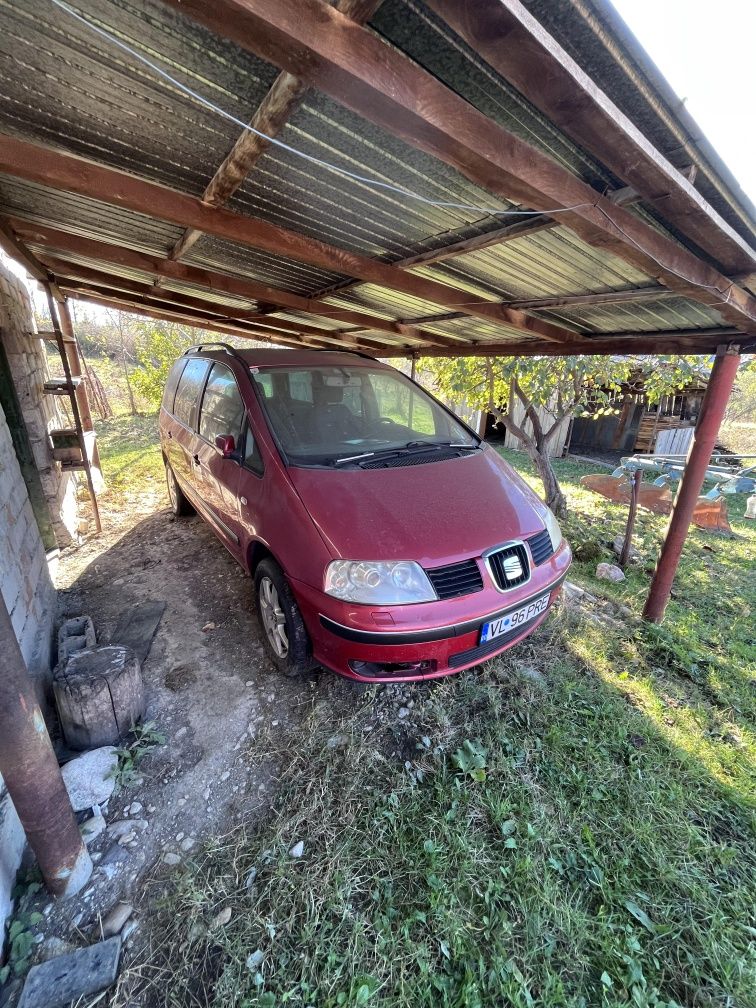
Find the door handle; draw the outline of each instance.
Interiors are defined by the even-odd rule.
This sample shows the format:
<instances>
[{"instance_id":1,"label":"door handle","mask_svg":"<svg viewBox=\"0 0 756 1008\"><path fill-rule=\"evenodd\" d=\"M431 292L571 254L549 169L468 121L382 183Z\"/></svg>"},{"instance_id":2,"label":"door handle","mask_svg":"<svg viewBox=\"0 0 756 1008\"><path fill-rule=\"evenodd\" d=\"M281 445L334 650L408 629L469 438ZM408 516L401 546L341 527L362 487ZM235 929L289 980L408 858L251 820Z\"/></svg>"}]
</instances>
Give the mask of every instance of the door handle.
<instances>
[{"instance_id":1,"label":"door handle","mask_svg":"<svg viewBox=\"0 0 756 1008\"><path fill-rule=\"evenodd\" d=\"M199 455L195 453L192 457L195 464L195 465L199 466L200 464L200 460Z\"/></svg>"},{"instance_id":2,"label":"door handle","mask_svg":"<svg viewBox=\"0 0 756 1008\"><path fill-rule=\"evenodd\" d=\"M173 437L172 431L169 429L167 432L167 437L170 439L174 438Z\"/></svg>"}]
</instances>

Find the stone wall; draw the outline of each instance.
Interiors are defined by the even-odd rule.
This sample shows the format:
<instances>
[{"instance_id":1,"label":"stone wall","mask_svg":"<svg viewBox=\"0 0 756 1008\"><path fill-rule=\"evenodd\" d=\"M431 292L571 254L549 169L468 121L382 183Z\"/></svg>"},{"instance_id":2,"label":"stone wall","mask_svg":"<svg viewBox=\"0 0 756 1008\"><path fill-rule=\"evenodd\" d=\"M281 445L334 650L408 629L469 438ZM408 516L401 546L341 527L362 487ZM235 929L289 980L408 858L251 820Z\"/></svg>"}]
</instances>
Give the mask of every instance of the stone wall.
<instances>
[{"instance_id":1,"label":"stone wall","mask_svg":"<svg viewBox=\"0 0 756 1008\"><path fill-rule=\"evenodd\" d=\"M68 425L59 409L57 397L44 395L43 386L49 375L45 345L35 334L36 330L29 295L25 284L0 264L0 337L9 366L44 493L58 546L68 545L76 536L78 523L75 477L70 473L62 473L53 458L48 431L54 428ZM62 363L55 371L55 376L63 376Z\"/></svg>"}]
</instances>

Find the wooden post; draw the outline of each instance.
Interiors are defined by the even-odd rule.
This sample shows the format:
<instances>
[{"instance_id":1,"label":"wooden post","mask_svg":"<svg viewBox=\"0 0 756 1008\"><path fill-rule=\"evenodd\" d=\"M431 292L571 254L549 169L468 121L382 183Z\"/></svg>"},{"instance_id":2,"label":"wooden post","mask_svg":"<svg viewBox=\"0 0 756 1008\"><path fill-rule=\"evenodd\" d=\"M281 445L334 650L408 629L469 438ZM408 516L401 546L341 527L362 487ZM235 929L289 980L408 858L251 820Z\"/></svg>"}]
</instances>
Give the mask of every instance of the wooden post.
<instances>
[{"instance_id":1,"label":"wooden post","mask_svg":"<svg viewBox=\"0 0 756 1008\"><path fill-rule=\"evenodd\" d=\"M643 615L646 620L658 623L662 621L679 563L683 547L733 385L740 361L738 346L721 345L718 349L703 402L694 437L688 454L684 471L673 506L672 513L644 609Z\"/></svg>"},{"instance_id":2,"label":"wooden post","mask_svg":"<svg viewBox=\"0 0 756 1008\"><path fill-rule=\"evenodd\" d=\"M0 772L47 885L53 894L64 897L73 895L85 885L91 875L92 863L82 839L41 712L16 638L5 602L0 594Z\"/></svg>"}]
</instances>

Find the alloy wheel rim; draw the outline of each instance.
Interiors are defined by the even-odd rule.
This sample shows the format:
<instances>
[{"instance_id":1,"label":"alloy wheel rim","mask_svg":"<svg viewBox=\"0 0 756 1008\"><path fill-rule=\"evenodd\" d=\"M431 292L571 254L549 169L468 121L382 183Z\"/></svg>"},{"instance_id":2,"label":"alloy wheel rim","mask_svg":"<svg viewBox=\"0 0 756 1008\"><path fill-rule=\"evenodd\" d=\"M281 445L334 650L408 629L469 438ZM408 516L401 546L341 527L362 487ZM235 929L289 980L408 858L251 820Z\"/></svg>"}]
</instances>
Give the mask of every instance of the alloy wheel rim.
<instances>
[{"instance_id":1,"label":"alloy wheel rim","mask_svg":"<svg viewBox=\"0 0 756 1008\"><path fill-rule=\"evenodd\" d=\"M259 589L260 606L263 623L266 635L276 655L280 658L286 658L289 650L289 645L286 627L285 616L281 607L277 589L269 577L263 577L260 582Z\"/></svg>"}]
</instances>

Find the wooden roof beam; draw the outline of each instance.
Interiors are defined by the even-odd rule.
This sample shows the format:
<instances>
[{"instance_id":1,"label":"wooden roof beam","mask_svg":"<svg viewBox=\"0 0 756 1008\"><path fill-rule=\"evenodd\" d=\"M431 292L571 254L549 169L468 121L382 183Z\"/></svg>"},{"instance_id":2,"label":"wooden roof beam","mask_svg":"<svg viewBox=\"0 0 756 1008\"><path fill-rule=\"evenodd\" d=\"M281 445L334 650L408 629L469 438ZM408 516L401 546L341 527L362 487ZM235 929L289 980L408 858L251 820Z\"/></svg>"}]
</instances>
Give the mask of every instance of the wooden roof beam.
<instances>
[{"instance_id":1,"label":"wooden roof beam","mask_svg":"<svg viewBox=\"0 0 756 1008\"><path fill-rule=\"evenodd\" d=\"M187 283L216 292L256 301L275 303L278 310L288 310L336 320L361 329L384 332L407 342L424 343L437 341L439 345L456 346L458 342L423 330L414 324L384 318L356 310L342 308L320 301L273 288L250 278L232 275L170 260L99 240L85 237L18 218L9 218L10 223L16 234L23 236L27 242L101 263L129 268L154 276Z\"/></svg>"},{"instance_id":2,"label":"wooden roof beam","mask_svg":"<svg viewBox=\"0 0 756 1008\"><path fill-rule=\"evenodd\" d=\"M276 330L336 342L361 348L376 349L383 345L376 341L355 339L350 333L337 330L330 330L278 319L236 306L214 302L203 298L190 296L167 288L156 288L149 284L122 277L89 267L45 255L41 257L62 286L69 281L76 280L146 297L161 298L192 309L219 316L221 321L255 324L276 334Z\"/></svg>"},{"instance_id":3,"label":"wooden roof beam","mask_svg":"<svg viewBox=\"0 0 756 1008\"><path fill-rule=\"evenodd\" d=\"M61 289L66 296L111 308L171 322L176 322L198 328L226 333L247 338L289 347L305 347L323 349L333 348L311 337L299 339L292 335L276 335L246 327L241 323L227 322L211 315L168 303L162 299L142 299L135 295L74 281L62 282Z\"/></svg>"},{"instance_id":4,"label":"wooden roof beam","mask_svg":"<svg viewBox=\"0 0 756 1008\"><path fill-rule=\"evenodd\" d=\"M693 185L694 179L673 166L599 88L519 0L478 0L474 3L461 3L457 0L425 0L428 4L454 31L535 106L572 139L630 185L675 228L688 237L729 274L753 268L756 252L706 201Z\"/></svg>"},{"instance_id":5,"label":"wooden roof beam","mask_svg":"<svg viewBox=\"0 0 756 1008\"><path fill-rule=\"evenodd\" d=\"M741 342L747 338L743 334L731 329L721 329L640 334L630 336L609 334L589 340L581 340L571 347L569 355L597 355L604 356L660 353L665 354L675 354L679 353L709 355L723 342ZM510 342L470 344L460 348L455 355L462 357L510 357L565 356L565 348L540 340L525 341L515 340ZM410 356L415 358L447 356L447 352L433 348L426 351L392 349L380 355L389 358Z\"/></svg>"},{"instance_id":6,"label":"wooden roof beam","mask_svg":"<svg viewBox=\"0 0 756 1008\"><path fill-rule=\"evenodd\" d=\"M198 0L163 0L167 5L258 56L308 80L352 111L459 170L470 180L503 198L547 212L570 207L559 219L584 240L623 259L665 285L718 310L727 322L756 333L756 300L700 258L641 219L601 195L559 163L492 121L398 50L337 12L322 0L218 0L210 5ZM435 298L435 303L460 307Z\"/></svg>"},{"instance_id":7,"label":"wooden roof beam","mask_svg":"<svg viewBox=\"0 0 756 1008\"><path fill-rule=\"evenodd\" d=\"M182 226L190 226L227 240L349 276L437 304L455 308L463 304L466 313L496 324L560 343L569 343L574 334L571 330L501 306L496 302L320 241L258 219L206 204L196 197L121 171L54 149L0 133L0 171L56 189L77 194Z\"/></svg>"},{"instance_id":8,"label":"wooden roof beam","mask_svg":"<svg viewBox=\"0 0 756 1008\"><path fill-rule=\"evenodd\" d=\"M549 297L533 299L519 299L505 302L509 307L513 307L523 310L541 310L596 305L630 303L669 298L677 293L668 288L652 286L621 291L587 292L573 295Z\"/></svg>"},{"instance_id":9,"label":"wooden roof beam","mask_svg":"<svg viewBox=\"0 0 756 1008\"><path fill-rule=\"evenodd\" d=\"M44 266L16 235L7 220L0 216L0 248L11 258L24 267L28 274L40 283L48 287L55 300L62 303L65 299L51 276Z\"/></svg>"},{"instance_id":10,"label":"wooden roof beam","mask_svg":"<svg viewBox=\"0 0 756 1008\"><path fill-rule=\"evenodd\" d=\"M211 205L223 205L241 186L259 159L270 148L270 141L247 129L237 140L230 152L218 168L205 190L202 200ZM294 113L298 110L310 88L309 83L296 76L284 71L279 74L255 113L249 126L270 137L276 137L287 124ZM346 16L359 23L366 23L379 7L382 0L336 0L336 7ZM178 259L185 255L202 235L203 231L189 227L178 240L169 254L169 258Z\"/></svg>"}]
</instances>

